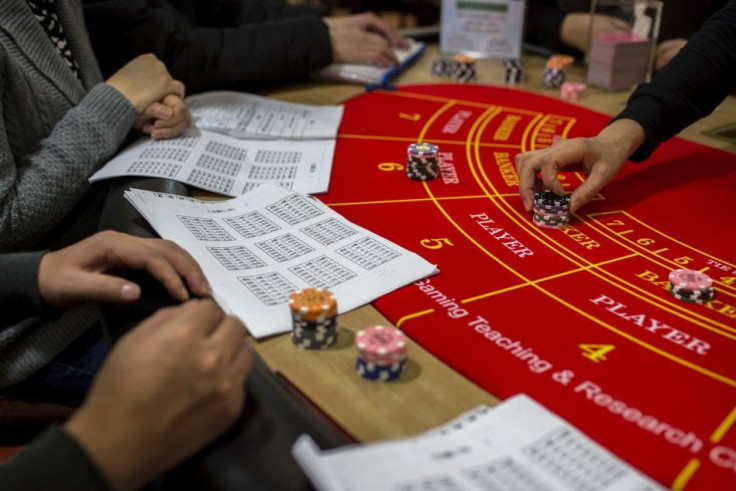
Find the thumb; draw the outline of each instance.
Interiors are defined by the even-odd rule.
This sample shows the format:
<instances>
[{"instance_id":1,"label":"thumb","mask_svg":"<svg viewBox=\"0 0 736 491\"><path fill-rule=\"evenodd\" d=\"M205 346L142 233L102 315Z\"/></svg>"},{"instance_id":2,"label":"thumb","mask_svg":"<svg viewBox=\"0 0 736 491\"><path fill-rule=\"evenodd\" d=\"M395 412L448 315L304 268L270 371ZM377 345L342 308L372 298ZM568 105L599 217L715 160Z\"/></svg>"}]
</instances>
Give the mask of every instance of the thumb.
<instances>
[{"instance_id":1,"label":"thumb","mask_svg":"<svg viewBox=\"0 0 736 491\"><path fill-rule=\"evenodd\" d=\"M573 213L582 206L589 202L602 189L605 184L600 172L596 172L594 168L590 173L588 177L571 195L570 212Z\"/></svg>"},{"instance_id":2,"label":"thumb","mask_svg":"<svg viewBox=\"0 0 736 491\"><path fill-rule=\"evenodd\" d=\"M97 273L90 273L81 277L74 288L74 296L77 298L82 298L92 301L111 303L129 303L139 299L141 292L140 288L136 283L114 276Z\"/></svg>"}]
</instances>

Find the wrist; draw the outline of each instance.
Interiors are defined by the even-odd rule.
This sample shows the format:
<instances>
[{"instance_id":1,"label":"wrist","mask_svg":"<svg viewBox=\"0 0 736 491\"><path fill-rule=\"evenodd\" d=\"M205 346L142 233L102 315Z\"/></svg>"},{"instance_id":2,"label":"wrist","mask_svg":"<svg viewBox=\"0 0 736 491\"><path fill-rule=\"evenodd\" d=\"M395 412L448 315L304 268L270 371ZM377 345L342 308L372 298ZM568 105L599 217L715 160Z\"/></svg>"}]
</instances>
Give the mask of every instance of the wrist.
<instances>
[{"instance_id":1,"label":"wrist","mask_svg":"<svg viewBox=\"0 0 736 491\"><path fill-rule=\"evenodd\" d=\"M642 126L634 120L626 118L616 120L603 129L598 136L601 139L611 142L615 147L620 149L625 153L624 157L627 159L646 141L646 135Z\"/></svg>"},{"instance_id":2,"label":"wrist","mask_svg":"<svg viewBox=\"0 0 736 491\"><path fill-rule=\"evenodd\" d=\"M328 31L331 31L335 29L337 21L332 17L322 17L322 21L327 25Z\"/></svg>"},{"instance_id":3,"label":"wrist","mask_svg":"<svg viewBox=\"0 0 736 491\"><path fill-rule=\"evenodd\" d=\"M54 269L52 264L55 252L49 252L47 251L41 256L38 264L37 279L39 296L42 302L52 307L57 308L62 307L57 304L53 288L50 284L49 279L54 277L53 273L50 270Z\"/></svg>"},{"instance_id":4,"label":"wrist","mask_svg":"<svg viewBox=\"0 0 736 491\"><path fill-rule=\"evenodd\" d=\"M118 490L131 490L140 488L156 475L152 470L155 466L146 457L150 451L144 443L145 439L130 430L130 425L119 422L111 423L107 418L95 416L95 412L83 405L64 426L64 430L85 450L91 460L113 489Z\"/></svg>"},{"instance_id":5,"label":"wrist","mask_svg":"<svg viewBox=\"0 0 736 491\"><path fill-rule=\"evenodd\" d=\"M140 114L145 108L141 101L128 95L126 90L118 85L115 81L108 80L103 82L117 91L125 100L128 104L134 108L137 114Z\"/></svg>"}]
</instances>

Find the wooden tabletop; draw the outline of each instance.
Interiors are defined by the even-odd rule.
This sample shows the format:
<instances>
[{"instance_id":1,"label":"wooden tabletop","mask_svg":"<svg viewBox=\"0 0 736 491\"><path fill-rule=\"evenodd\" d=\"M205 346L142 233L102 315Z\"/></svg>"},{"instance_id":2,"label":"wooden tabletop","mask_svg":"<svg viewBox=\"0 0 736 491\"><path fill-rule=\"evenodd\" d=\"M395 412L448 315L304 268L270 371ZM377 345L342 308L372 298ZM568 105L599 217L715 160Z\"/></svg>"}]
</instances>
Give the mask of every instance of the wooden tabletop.
<instances>
[{"instance_id":1,"label":"wooden tabletop","mask_svg":"<svg viewBox=\"0 0 736 491\"><path fill-rule=\"evenodd\" d=\"M357 441L370 441L412 435L439 425L480 404L495 405L499 400L478 387L410 340L408 348L409 360L406 371L400 380L388 383L378 383L363 379L355 374L357 351L353 344L354 334L365 326L390 323L371 306L366 306L340 316L338 342L330 349L322 351L303 350L294 346L288 335L275 336L261 341L250 340L270 367L281 374ZM362 86L320 82L305 82L273 91L269 96L285 101L312 104L336 104L365 92ZM736 153L736 145L704 135L704 130L736 122L736 97L730 96L715 112L684 131L681 136L700 143ZM613 115L623 108L630 92L607 92L600 89L588 88L586 95L576 103L587 108ZM420 84L437 82L430 74L432 62L437 56L437 47L430 44L421 59L395 80L396 85ZM527 55L524 59L528 79L517 87L559 98L559 91L542 88L540 80L546 59ZM477 61L478 83L503 86L503 67L498 59ZM567 80L583 81L585 73L583 66L574 66L568 75Z\"/></svg>"}]
</instances>

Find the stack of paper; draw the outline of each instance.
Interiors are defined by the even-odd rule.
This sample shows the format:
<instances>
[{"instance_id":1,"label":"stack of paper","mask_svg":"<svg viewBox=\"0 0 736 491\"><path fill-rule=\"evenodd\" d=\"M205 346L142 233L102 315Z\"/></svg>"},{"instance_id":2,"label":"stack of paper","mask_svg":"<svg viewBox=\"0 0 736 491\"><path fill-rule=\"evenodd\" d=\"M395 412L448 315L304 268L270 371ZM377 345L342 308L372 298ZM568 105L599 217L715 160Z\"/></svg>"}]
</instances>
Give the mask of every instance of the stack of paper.
<instances>
[{"instance_id":1,"label":"stack of paper","mask_svg":"<svg viewBox=\"0 0 736 491\"><path fill-rule=\"evenodd\" d=\"M594 38L591 44L587 77L588 83L610 90L621 90L628 89L646 80L652 46L651 39L627 33L609 33Z\"/></svg>"},{"instance_id":2,"label":"stack of paper","mask_svg":"<svg viewBox=\"0 0 736 491\"><path fill-rule=\"evenodd\" d=\"M304 193L320 193L328 190L337 133L343 110L342 106L313 106L285 103L247 94L232 92L216 92L195 96L187 100L197 127L186 131L176 138L156 141L146 137L139 140L124 150L91 177L90 182L118 176L140 176L170 178L212 192L229 196L238 196L263 184L272 184Z\"/></svg>"},{"instance_id":3,"label":"stack of paper","mask_svg":"<svg viewBox=\"0 0 736 491\"><path fill-rule=\"evenodd\" d=\"M524 394L513 397L493 409L481 406L444 426L413 438L368 445L358 445L322 452L308 435L302 435L293 446L293 454L317 489L321 491L425 490L481 491L497 489L502 490L658 490L663 488L588 438L572 426Z\"/></svg>"},{"instance_id":4,"label":"stack of paper","mask_svg":"<svg viewBox=\"0 0 736 491\"><path fill-rule=\"evenodd\" d=\"M224 310L240 318L253 336L258 338L291 330L291 317L287 301L289 293L309 286L331 290L337 298L339 314L361 306L395 289L437 272L436 267L415 254L348 221L315 198L267 185L228 201L205 202L168 194L134 190L127 192L126 197L162 237L173 241L189 252L197 261L205 273L215 298Z\"/></svg>"},{"instance_id":5,"label":"stack of paper","mask_svg":"<svg viewBox=\"0 0 736 491\"><path fill-rule=\"evenodd\" d=\"M316 106L283 102L240 92L218 91L191 96L186 99L194 124L200 129L224 133L238 138L293 139L299 140L318 139L334 139L337 135L337 131L343 112L343 106Z\"/></svg>"}]
</instances>

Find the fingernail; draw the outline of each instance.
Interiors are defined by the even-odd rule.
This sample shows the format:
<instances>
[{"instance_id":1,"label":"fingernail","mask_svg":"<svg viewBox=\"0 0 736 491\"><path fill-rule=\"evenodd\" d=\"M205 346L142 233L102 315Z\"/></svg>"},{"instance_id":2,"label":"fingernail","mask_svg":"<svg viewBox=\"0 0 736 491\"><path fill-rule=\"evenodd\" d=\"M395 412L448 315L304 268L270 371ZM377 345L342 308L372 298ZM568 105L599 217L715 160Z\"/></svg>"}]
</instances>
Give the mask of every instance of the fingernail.
<instances>
[{"instance_id":1,"label":"fingernail","mask_svg":"<svg viewBox=\"0 0 736 491\"><path fill-rule=\"evenodd\" d=\"M138 296L138 289L137 285L131 283L127 283L122 286L121 292L121 298L124 300L135 300Z\"/></svg>"}]
</instances>

